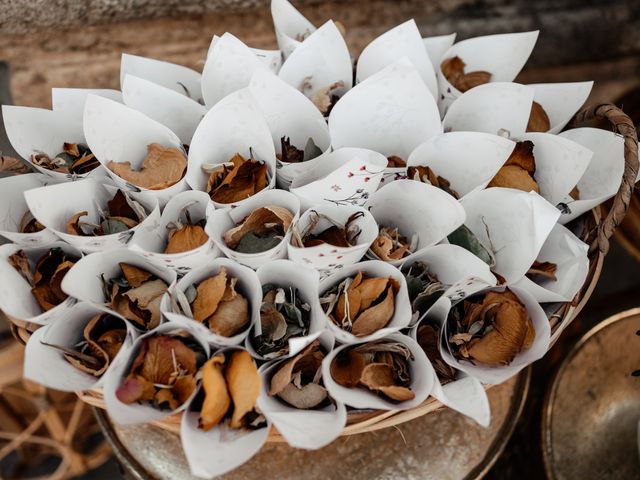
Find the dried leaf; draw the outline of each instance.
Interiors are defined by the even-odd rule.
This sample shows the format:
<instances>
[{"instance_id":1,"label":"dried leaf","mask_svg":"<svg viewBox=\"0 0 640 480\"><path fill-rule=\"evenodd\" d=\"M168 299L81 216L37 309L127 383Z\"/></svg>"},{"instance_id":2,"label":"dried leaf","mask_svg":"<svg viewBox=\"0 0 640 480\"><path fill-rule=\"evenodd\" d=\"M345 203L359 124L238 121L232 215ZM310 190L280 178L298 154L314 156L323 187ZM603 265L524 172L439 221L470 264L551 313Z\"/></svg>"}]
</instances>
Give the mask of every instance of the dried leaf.
<instances>
[{"instance_id":1,"label":"dried leaf","mask_svg":"<svg viewBox=\"0 0 640 480\"><path fill-rule=\"evenodd\" d=\"M311 211L314 215L308 225L301 234L294 225L293 229L292 244L300 248L308 248L326 243L338 247L348 247L355 246L361 231L360 227L354 222L365 215L361 212L356 212L349 217L344 225L336 222L324 215ZM317 233L312 233L319 222L323 218L327 220L333 225Z\"/></svg>"},{"instance_id":2,"label":"dried leaf","mask_svg":"<svg viewBox=\"0 0 640 480\"><path fill-rule=\"evenodd\" d=\"M330 373L335 382L342 386L349 388L355 387L359 384L361 376L366 364L364 356L352 349L346 349L337 354L330 366Z\"/></svg>"},{"instance_id":3,"label":"dried leaf","mask_svg":"<svg viewBox=\"0 0 640 480\"><path fill-rule=\"evenodd\" d=\"M459 227L447 237L449 243L459 246L469 251L486 263L492 268L495 264L495 260L493 254L490 250L486 249L470 229L463 224Z\"/></svg>"},{"instance_id":4,"label":"dried leaf","mask_svg":"<svg viewBox=\"0 0 640 480\"><path fill-rule=\"evenodd\" d=\"M15 175L28 173L32 172L31 168L18 158L6 156L0 156L0 173Z\"/></svg>"},{"instance_id":5,"label":"dried leaf","mask_svg":"<svg viewBox=\"0 0 640 480\"><path fill-rule=\"evenodd\" d=\"M531 345L535 334L531 320L525 307L514 293L507 289L503 292L489 292L477 301L467 300L456 306L450 313L449 322L452 334L449 339L454 354L459 358L467 358L489 366L507 365L524 349Z\"/></svg>"},{"instance_id":6,"label":"dried leaf","mask_svg":"<svg viewBox=\"0 0 640 480\"><path fill-rule=\"evenodd\" d=\"M383 261L389 261L398 260L410 254L411 252L411 246L407 238L400 234L398 230L394 228L383 226L381 225L378 236L371 245L371 251Z\"/></svg>"},{"instance_id":7,"label":"dried leaf","mask_svg":"<svg viewBox=\"0 0 640 480\"><path fill-rule=\"evenodd\" d=\"M37 219L36 220L28 209L23 216L20 222L18 230L21 233L35 233L44 230L46 227L40 223Z\"/></svg>"},{"instance_id":8,"label":"dried leaf","mask_svg":"<svg viewBox=\"0 0 640 480\"><path fill-rule=\"evenodd\" d=\"M255 406L260 390L260 379L255 362L247 351L241 350L232 353L225 375L230 395L234 405L233 411L230 423L230 428L242 428L245 424L245 415L254 410Z\"/></svg>"},{"instance_id":9,"label":"dried leaf","mask_svg":"<svg viewBox=\"0 0 640 480\"><path fill-rule=\"evenodd\" d=\"M304 161L304 151L298 149L290 143L290 138L283 136L281 139L281 153L276 155L277 159L285 163L299 163Z\"/></svg>"},{"instance_id":10,"label":"dried leaf","mask_svg":"<svg viewBox=\"0 0 640 480\"><path fill-rule=\"evenodd\" d=\"M278 394L280 398L294 407L300 409L310 409L318 407L321 404L328 398L328 391L322 386L315 383L309 383L299 388L290 383Z\"/></svg>"},{"instance_id":11,"label":"dried leaf","mask_svg":"<svg viewBox=\"0 0 640 480\"><path fill-rule=\"evenodd\" d=\"M198 321L203 322L208 318L215 313L222 298L225 292L227 281L227 273L225 268L221 267L217 275L207 278L199 284L196 289L196 297L192 305L193 318Z\"/></svg>"},{"instance_id":12,"label":"dried leaf","mask_svg":"<svg viewBox=\"0 0 640 480\"><path fill-rule=\"evenodd\" d=\"M557 281L556 273L557 269L557 264L550 262L544 262L534 261L534 262L527 272L526 276L535 281L537 279L545 279L555 281Z\"/></svg>"},{"instance_id":13,"label":"dried leaf","mask_svg":"<svg viewBox=\"0 0 640 480\"><path fill-rule=\"evenodd\" d=\"M24 279L30 284L28 285L34 285L34 280L28 258L23 250L18 250L7 258L8 263L21 274Z\"/></svg>"},{"instance_id":14,"label":"dried leaf","mask_svg":"<svg viewBox=\"0 0 640 480\"><path fill-rule=\"evenodd\" d=\"M147 311L151 314L150 318L147 322L149 326L153 328L160 323L160 302L164 294L167 290L167 285L162 279L157 279L146 282L135 288L129 290L123 294L125 296L139 308Z\"/></svg>"},{"instance_id":15,"label":"dried leaf","mask_svg":"<svg viewBox=\"0 0 640 480\"><path fill-rule=\"evenodd\" d=\"M315 92L310 98L312 102L320 111L324 116L328 116L336 102L340 99L339 98L335 91L344 87L344 81L338 81Z\"/></svg>"},{"instance_id":16,"label":"dried leaf","mask_svg":"<svg viewBox=\"0 0 640 480\"><path fill-rule=\"evenodd\" d=\"M487 187L500 187L517 189L527 192L534 191L538 194L540 192L538 184L527 171L517 166L503 166L496 174Z\"/></svg>"},{"instance_id":17,"label":"dried leaf","mask_svg":"<svg viewBox=\"0 0 640 480\"><path fill-rule=\"evenodd\" d=\"M454 198L459 199L460 197L458 193L450 187L450 182L443 177L436 175L430 167L426 166L410 166L407 170L407 175L409 179L419 181L423 183L427 183L439 188L453 196Z\"/></svg>"},{"instance_id":18,"label":"dried leaf","mask_svg":"<svg viewBox=\"0 0 640 480\"><path fill-rule=\"evenodd\" d=\"M224 368L225 358L223 354L218 354L207 361L202 368L202 378L205 395L200 415L199 423L199 427L206 431L220 423L225 416L230 406L231 400L223 373Z\"/></svg>"},{"instance_id":19,"label":"dried leaf","mask_svg":"<svg viewBox=\"0 0 640 480\"><path fill-rule=\"evenodd\" d=\"M134 287L138 287L149 280L153 275L153 274L147 271L133 265L120 262L119 266L129 286Z\"/></svg>"},{"instance_id":20,"label":"dried leaf","mask_svg":"<svg viewBox=\"0 0 640 480\"><path fill-rule=\"evenodd\" d=\"M387 157L387 168L402 168L406 167L406 162L401 158L395 155L392 155Z\"/></svg>"},{"instance_id":21,"label":"dried leaf","mask_svg":"<svg viewBox=\"0 0 640 480\"><path fill-rule=\"evenodd\" d=\"M139 187L151 190L158 190L167 188L175 184L181 180L185 173L187 165L187 161L183 152L174 147L164 147L155 143L147 145L147 155L143 161L140 169L136 171L131 169L131 162L120 162L108 161L107 166L110 170L123 179L128 182Z\"/></svg>"},{"instance_id":22,"label":"dried leaf","mask_svg":"<svg viewBox=\"0 0 640 480\"><path fill-rule=\"evenodd\" d=\"M249 234L259 237L274 238L268 236L273 233L279 237L284 237L291 224L293 218L293 214L285 208L274 205L269 205L255 210L238 225L224 233L223 238L228 247L232 249L236 249L244 237ZM259 251L265 251L272 248L272 242L265 243L269 247Z\"/></svg>"},{"instance_id":23,"label":"dried leaf","mask_svg":"<svg viewBox=\"0 0 640 480\"><path fill-rule=\"evenodd\" d=\"M474 71L465 73L465 67L466 65L460 57L456 56L445 60L441 64L441 70L444 75L451 84L461 92L464 92L476 86L489 82L492 76L491 73L484 71Z\"/></svg>"},{"instance_id":24,"label":"dried leaf","mask_svg":"<svg viewBox=\"0 0 640 480\"><path fill-rule=\"evenodd\" d=\"M292 382L293 372L300 369L298 364L302 362L306 357L311 356L320 362L315 366L319 367L324 356L320 350L320 342L316 340L299 353L281 364L280 368L276 371L271 379L269 393L271 396L280 394L284 390L286 386ZM320 354L319 356L315 356L315 354Z\"/></svg>"},{"instance_id":25,"label":"dried leaf","mask_svg":"<svg viewBox=\"0 0 640 480\"><path fill-rule=\"evenodd\" d=\"M79 223L81 217L89 215L87 211L82 211L72 216L66 225L66 233L71 235L75 235L84 236L86 235L81 228Z\"/></svg>"},{"instance_id":26,"label":"dried leaf","mask_svg":"<svg viewBox=\"0 0 640 480\"><path fill-rule=\"evenodd\" d=\"M207 319L208 326L213 332L226 337L230 337L242 330L249 323L249 307L247 299L240 295L235 295L231 300L220 303L215 313Z\"/></svg>"},{"instance_id":27,"label":"dried leaf","mask_svg":"<svg viewBox=\"0 0 640 480\"><path fill-rule=\"evenodd\" d=\"M246 159L237 153L232 159L230 163L217 166L210 174L206 190L213 200L219 203L228 204L243 200L266 188L268 184L267 171L267 167L266 163L253 159Z\"/></svg>"},{"instance_id":28,"label":"dried leaf","mask_svg":"<svg viewBox=\"0 0 640 480\"><path fill-rule=\"evenodd\" d=\"M415 394L407 387L397 385L393 370L391 366L385 363L370 363L362 370L360 382L370 390L382 393L392 400L400 402L410 400L415 398Z\"/></svg>"},{"instance_id":29,"label":"dried leaf","mask_svg":"<svg viewBox=\"0 0 640 480\"><path fill-rule=\"evenodd\" d=\"M545 132L549 131L550 127L550 120L546 112L540 103L533 101L529 119L526 130L528 132Z\"/></svg>"},{"instance_id":30,"label":"dried leaf","mask_svg":"<svg viewBox=\"0 0 640 480\"><path fill-rule=\"evenodd\" d=\"M423 323L418 327L417 334L417 341L431 362L441 383L445 384L456 379L456 371L444 361L441 355L439 347L439 329L429 324Z\"/></svg>"},{"instance_id":31,"label":"dried leaf","mask_svg":"<svg viewBox=\"0 0 640 480\"><path fill-rule=\"evenodd\" d=\"M205 244L209 239L202 226L198 225L186 225L181 228L170 233L167 245L164 251L165 254L174 254L181 253L193 250Z\"/></svg>"},{"instance_id":32,"label":"dried leaf","mask_svg":"<svg viewBox=\"0 0 640 480\"><path fill-rule=\"evenodd\" d=\"M392 285L389 285L386 290L386 293L383 301L365 310L357 317L353 323L352 331L353 335L360 337L369 335L386 326L393 316L395 309L394 302L394 289Z\"/></svg>"}]
</instances>

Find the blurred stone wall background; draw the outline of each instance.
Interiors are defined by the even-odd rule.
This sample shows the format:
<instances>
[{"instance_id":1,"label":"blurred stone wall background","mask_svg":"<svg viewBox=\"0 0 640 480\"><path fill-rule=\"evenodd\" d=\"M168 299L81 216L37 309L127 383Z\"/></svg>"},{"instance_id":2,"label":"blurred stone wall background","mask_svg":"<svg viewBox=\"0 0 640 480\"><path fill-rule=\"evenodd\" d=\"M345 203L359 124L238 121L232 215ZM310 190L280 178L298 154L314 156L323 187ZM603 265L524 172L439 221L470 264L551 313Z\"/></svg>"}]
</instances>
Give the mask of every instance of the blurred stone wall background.
<instances>
[{"instance_id":1,"label":"blurred stone wall background","mask_svg":"<svg viewBox=\"0 0 640 480\"><path fill-rule=\"evenodd\" d=\"M200 69L212 35L230 31L253 47L271 48L275 46L268 0L0 0L0 59L8 62L12 70L12 90L16 104L50 107L50 88L54 86L119 88L119 53L125 52L155 57ZM294 0L294 4L317 26L332 17L347 27L347 41L355 54L372 38L404 20L415 18L424 36L458 32L458 40L482 34L540 29L541 34L527 70L519 79L524 82L597 80L598 87L594 94L597 98L613 100L630 88L640 75L640 0L436 0Z\"/></svg>"}]
</instances>

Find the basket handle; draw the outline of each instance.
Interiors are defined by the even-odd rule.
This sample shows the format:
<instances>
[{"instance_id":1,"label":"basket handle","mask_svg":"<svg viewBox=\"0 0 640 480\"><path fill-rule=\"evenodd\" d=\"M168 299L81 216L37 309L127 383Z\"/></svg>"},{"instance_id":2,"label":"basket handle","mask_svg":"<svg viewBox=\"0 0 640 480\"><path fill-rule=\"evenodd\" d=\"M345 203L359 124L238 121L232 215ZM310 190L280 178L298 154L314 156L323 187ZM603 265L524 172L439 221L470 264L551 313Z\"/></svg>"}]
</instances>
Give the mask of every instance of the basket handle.
<instances>
[{"instance_id":1,"label":"basket handle","mask_svg":"<svg viewBox=\"0 0 640 480\"><path fill-rule=\"evenodd\" d=\"M597 228L597 235L590 247L590 254L598 250L604 255L608 252L610 244L609 240L617 227L623 220L628 208L638 173L639 164L638 157L638 140L636 131L633 121L619 108L612 104L597 104L583 109L576 114L569 124L572 126L595 119L607 120L611 123L616 133L624 137L624 154L625 166L620 186L613 200L612 206L604 219L599 224Z\"/></svg>"}]
</instances>

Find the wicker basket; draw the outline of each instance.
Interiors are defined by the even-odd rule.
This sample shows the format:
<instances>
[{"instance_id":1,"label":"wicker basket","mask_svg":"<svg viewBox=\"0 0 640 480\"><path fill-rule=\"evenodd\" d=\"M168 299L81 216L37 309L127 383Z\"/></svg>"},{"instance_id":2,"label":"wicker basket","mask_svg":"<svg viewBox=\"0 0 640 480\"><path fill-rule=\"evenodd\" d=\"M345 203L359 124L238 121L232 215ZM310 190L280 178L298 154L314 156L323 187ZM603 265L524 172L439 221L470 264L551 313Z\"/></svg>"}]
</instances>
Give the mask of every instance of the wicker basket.
<instances>
[{"instance_id":1,"label":"wicker basket","mask_svg":"<svg viewBox=\"0 0 640 480\"><path fill-rule=\"evenodd\" d=\"M553 315L550 321L554 339L576 317L591 295L599 278L604 258L609 249L609 240L624 217L628 208L638 170L638 143L636 131L633 123L623 111L611 104L602 104L586 108L577 113L571 122L571 126L598 119L610 122L614 130L624 137L625 168L620 187L606 216L602 218L599 208L594 209L591 215L585 213L583 220L582 239L589 244L590 270L585 285L571 302L564 305ZM342 435L349 435L377 430L409 421L444 407L441 403L433 398L429 398L422 404L415 408L403 411L384 411L360 412L349 414L347 424ZM21 342L25 342L38 325L11 318L13 335ZM87 403L100 408L105 408L101 390L92 390L85 392L79 392L78 396ZM181 413L166 418L154 423L163 429L179 434L180 429ZM283 442L283 438L273 427L268 441Z\"/></svg>"}]
</instances>

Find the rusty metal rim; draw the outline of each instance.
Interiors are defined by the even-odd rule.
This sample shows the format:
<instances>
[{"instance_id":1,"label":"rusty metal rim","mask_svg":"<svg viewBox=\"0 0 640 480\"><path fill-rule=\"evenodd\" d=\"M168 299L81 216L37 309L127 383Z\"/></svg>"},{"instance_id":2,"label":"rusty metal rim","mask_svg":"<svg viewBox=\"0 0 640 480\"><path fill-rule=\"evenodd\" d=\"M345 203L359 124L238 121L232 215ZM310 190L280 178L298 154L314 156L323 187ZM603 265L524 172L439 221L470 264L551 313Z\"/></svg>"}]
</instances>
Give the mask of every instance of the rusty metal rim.
<instances>
[{"instance_id":1,"label":"rusty metal rim","mask_svg":"<svg viewBox=\"0 0 640 480\"><path fill-rule=\"evenodd\" d=\"M532 367L530 365L518 375L513 395L515 400L511 404L505 422L496 434L482 461L466 476L463 480L478 480L484 477L495 463L504 450L513 433L524 408L528 395L531 378ZM135 480L157 480L147 473L144 468L126 448L120 440L113 427L105 410L91 406L99 426L108 442L111 446L116 458L126 473Z\"/></svg>"},{"instance_id":2,"label":"rusty metal rim","mask_svg":"<svg viewBox=\"0 0 640 480\"><path fill-rule=\"evenodd\" d=\"M589 341L599 333L614 324L640 314L640 307L636 307L619 313L609 317L598 324L585 333L572 347L554 375L551 386L546 393L543 406L541 428L542 448L545 471L547 478L552 480L558 478L555 474L553 455L553 449L551 435L551 423L554 412L553 405L560 383L560 379L568 366L576 355L585 345Z\"/></svg>"}]
</instances>

